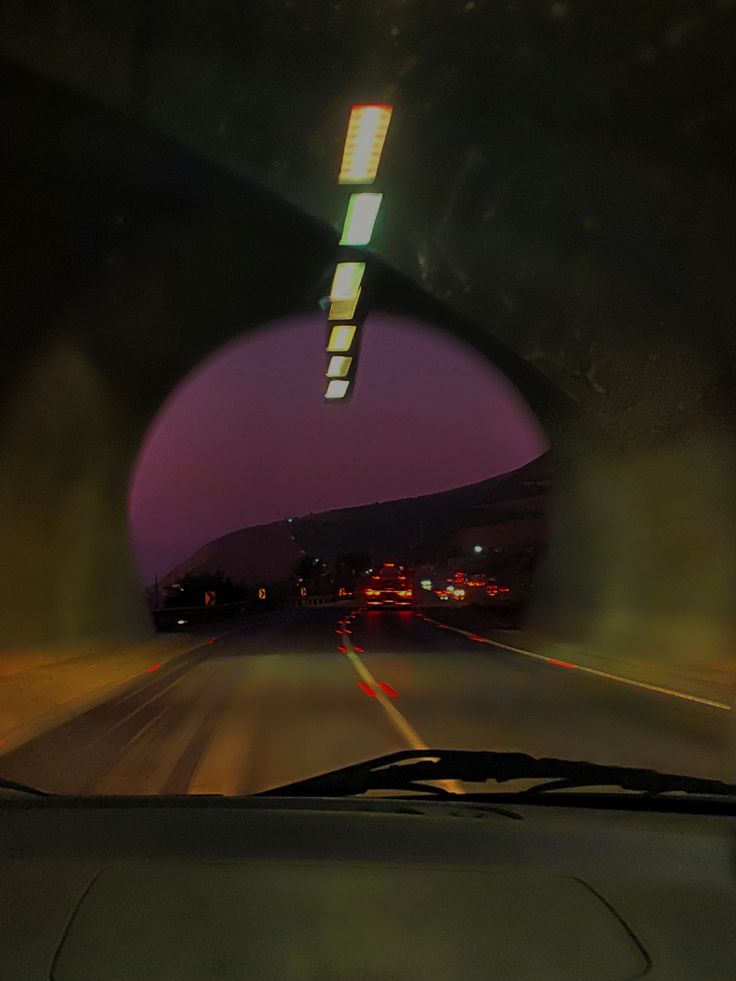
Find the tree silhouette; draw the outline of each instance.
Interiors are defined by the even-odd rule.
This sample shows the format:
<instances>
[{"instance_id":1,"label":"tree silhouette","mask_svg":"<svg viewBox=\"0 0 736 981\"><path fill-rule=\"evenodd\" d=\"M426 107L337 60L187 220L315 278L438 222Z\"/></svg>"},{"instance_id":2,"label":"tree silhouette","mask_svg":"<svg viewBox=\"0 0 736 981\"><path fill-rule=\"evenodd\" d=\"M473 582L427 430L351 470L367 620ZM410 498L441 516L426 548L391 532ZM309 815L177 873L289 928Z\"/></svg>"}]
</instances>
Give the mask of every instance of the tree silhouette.
<instances>
[{"instance_id":1,"label":"tree silhouette","mask_svg":"<svg viewBox=\"0 0 736 981\"><path fill-rule=\"evenodd\" d=\"M322 573L324 568L322 562L318 559L308 554L304 554L296 563L294 567L294 573L297 578L307 582L311 582L318 578Z\"/></svg>"},{"instance_id":2,"label":"tree silhouette","mask_svg":"<svg viewBox=\"0 0 736 981\"><path fill-rule=\"evenodd\" d=\"M365 574L372 563L371 558L368 554L358 551L341 553L336 559L335 568L335 575L336 579L344 581L354 579Z\"/></svg>"},{"instance_id":3,"label":"tree silhouette","mask_svg":"<svg viewBox=\"0 0 736 981\"><path fill-rule=\"evenodd\" d=\"M217 606L227 603L238 602L247 598L247 590L239 583L235 582L228 576L219 570L212 573L189 573L182 578L178 584L168 587L168 593L164 605L168 607L189 606L205 606L205 593L212 590L215 594Z\"/></svg>"}]
</instances>

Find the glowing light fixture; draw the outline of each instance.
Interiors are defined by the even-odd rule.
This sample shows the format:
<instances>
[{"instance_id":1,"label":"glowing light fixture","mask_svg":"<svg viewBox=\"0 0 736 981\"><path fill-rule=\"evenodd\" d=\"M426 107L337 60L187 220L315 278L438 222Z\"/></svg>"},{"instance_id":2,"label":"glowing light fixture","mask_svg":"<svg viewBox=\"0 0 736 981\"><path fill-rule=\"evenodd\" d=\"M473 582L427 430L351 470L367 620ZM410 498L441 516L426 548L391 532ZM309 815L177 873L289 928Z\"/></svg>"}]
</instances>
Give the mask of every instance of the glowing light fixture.
<instances>
[{"instance_id":1,"label":"glowing light fixture","mask_svg":"<svg viewBox=\"0 0 736 981\"><path fill-rule=\"evenodd\" d=\"M349 380L342 380L334 379L329 382L325 394L325 398L331 400L343 398L347 393L350 382Z\"/></svg>"},{"instance_id":2,"label":"glowing light fixture","mask_svg":"<svg viewBox=\"0 0 736 981\"><path fill-rule=\"evenodd\" d=\"M338 355L334 355L330 359L327 371L327 378L344 378L348 375L353 358Z\"/></svg>"},{"instance_id":3,"label":"glowing light fixture","mask_svg":"<svg viewBox=\"0 0 736 981\"><path fill-rule=\"evenodd\" d=\"M327 351L331 353L336 352L345 352L349 351L354 339L356 331L356 325L338 325L332 327L329 340L327 347Z\"/></svg>"},{"instance_id":4,"label":"glowing light fixture","mask_svg":"<svg viewBox=\"0 0 736 981\"><path fill-rule=\"evenodd\" d=\"M333 301L329 306L328 320L348 320L352 318L355 312L360 296L361 291L359 289L356 295L347 299Z\"/></svg>"},{"instance_id":5,"label":"glowing light fixture","mask_svg":"<svg viewBox=\"0 0 736 981\"><path fill-rule=\"evenodd\" d=\"M330 294L330 301L348 300L358 296L365 268L365 262L339 262L336 267Z\"/></svg>"},{"instance_id":6,"label":"glowing light fixture","mask_svg":"<svg viewBox=\"0 0 736 981\"><path fill-rule=\"evenodd\" d=\"M339 244L349 246L364 246L370 242L383 195L379 193L366 192L352 194L349 201L341 238Z\"/></svg>"},{"instance_id":7,"label":"glowing light fixture","mask_svg":"<svg viewBox=\"0 0 736 981\"><path fill-rule=\"evenodd\" d=\"M341 184L370 184L375 180L392 112L391 105L354 105L351 111L338 181Z\"/></svg>"},{"instance_id":8,"label":"glowing light fixture","mask_svg":"<svg viewBox=\"0 0 736 981\"><path fill-rule=\"evenodd\" d=\"M344 320L352 318L355 312L361 292L361 284L366 264L362 262L339 262L336 267L330 294L331 303L328 318L332 320Z\"/></svg>"}]
</instances>

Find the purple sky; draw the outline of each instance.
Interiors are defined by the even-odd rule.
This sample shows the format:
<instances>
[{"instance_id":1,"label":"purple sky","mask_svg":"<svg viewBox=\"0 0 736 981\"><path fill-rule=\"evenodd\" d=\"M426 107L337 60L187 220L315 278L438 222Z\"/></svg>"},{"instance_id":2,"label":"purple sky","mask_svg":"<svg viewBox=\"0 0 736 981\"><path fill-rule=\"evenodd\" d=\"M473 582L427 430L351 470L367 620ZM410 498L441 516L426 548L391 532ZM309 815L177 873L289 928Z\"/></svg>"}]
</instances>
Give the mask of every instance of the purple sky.
<instances>
[{"instance_id":1,"label":"purple sky","mask_svg":"<svg viewBox=\"0 0 736 981\"><path fill-rule=\"evenodd\" d=\"M239 339L218 351L182 382L154 421L141 450L131 483L130 518L133 546L144 582L163 574L209 540L239 528L294 515L433 492L473 482L523 465L546 449L546 439L530 410L507 379L449 336L407 318L374 314L366 320L356 392L347 405L323 405L324 316L317 313L289 318Z\"/></svg>"}]
</instances>

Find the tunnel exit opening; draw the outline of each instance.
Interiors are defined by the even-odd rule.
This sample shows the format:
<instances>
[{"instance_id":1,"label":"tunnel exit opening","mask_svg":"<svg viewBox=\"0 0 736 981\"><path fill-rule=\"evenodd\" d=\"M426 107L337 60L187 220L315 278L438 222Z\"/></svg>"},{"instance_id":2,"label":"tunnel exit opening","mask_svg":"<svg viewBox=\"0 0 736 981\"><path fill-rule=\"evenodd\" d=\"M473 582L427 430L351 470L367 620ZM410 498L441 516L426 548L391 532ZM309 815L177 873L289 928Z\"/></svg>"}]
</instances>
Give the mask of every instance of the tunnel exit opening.
<instances>
[{"instance_id":1,"label":"tunnel exit opening","mask_svg":"<svg viewBox=\"0 0 736 981\"><path fill-rule=\"evenodd\" d=\"M320 397L319 312L283 318L226 344L186 377L167 400L149 429L133 470L129 508L133 543L150 607L157 609L156 620L172 625L165 607L204 604L207 585L233 603L234 597L255 607L296 599L306 590L310 596L352 593L361 570L345 568L350 557L368 568L394 556L434 583L424 601L484 606L517 623L528 602L533 574L545 546L547 501L551 479L547 439L536 417L511 381L468 346L432 324L402 315L377 312L368 317L360 380L353 400L338 407L325 405ZM455 589L458 573L472 585Z\"/></svg>"}]
</instances>

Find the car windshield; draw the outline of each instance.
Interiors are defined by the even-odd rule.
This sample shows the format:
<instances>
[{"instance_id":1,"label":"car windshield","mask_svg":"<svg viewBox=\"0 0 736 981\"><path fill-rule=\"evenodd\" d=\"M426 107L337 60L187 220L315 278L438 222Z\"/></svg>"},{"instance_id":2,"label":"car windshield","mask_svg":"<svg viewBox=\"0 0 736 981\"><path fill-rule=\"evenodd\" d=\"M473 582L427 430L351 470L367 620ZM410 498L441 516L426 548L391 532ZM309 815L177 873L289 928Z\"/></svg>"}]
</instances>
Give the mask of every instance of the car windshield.
<instances>
[{"instance_id":1,"label":"car windshield","mask_svg":"<svg viewBox=\"0 0 736 981\"><path fill-rule=\"evenodd\" d=\"M576 0L376 3L176 0L165 4L9 3L2 30L4 383L0 388L0 777L61 794L252 794L400 751L485 750L736 780L736 656L734 642L736 463L733 386L736 181L736 4L725 2L584 5Z\"/></svg>"}]
</instances>

